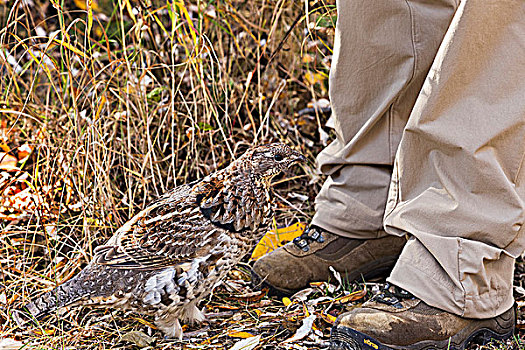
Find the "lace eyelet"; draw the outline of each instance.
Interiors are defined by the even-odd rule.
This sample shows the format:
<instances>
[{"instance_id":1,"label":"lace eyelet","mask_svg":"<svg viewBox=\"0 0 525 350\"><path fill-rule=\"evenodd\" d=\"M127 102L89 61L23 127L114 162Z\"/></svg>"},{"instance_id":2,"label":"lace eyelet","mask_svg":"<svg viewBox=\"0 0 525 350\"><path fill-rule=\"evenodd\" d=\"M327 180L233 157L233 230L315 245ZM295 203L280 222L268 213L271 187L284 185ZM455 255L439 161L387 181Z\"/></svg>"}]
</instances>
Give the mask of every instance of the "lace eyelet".
<instances>
[{"instance_id":1,"label":"lace eyelet","mask_svg":"<svg viewBox=\"0 0 525 350\"><path fill-rule=\"evenodd\" d=\"M375 295L372 299L377 302L385 304L399 309L403 308L402 299L411 299L415 297L409 292L394 285L387 283L383 288L382 286L380 293Z\"/></svg>"}]
</instances>

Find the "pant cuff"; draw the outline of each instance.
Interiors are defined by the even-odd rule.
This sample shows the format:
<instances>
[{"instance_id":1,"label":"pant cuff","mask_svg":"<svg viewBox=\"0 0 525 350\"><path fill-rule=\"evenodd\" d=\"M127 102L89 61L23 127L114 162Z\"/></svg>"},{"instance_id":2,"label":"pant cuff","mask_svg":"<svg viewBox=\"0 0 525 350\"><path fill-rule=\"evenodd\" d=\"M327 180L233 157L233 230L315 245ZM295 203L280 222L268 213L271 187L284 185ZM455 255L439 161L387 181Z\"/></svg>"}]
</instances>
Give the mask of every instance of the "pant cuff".
<instances>
[{"instance_id":1,"label":"pant cuff","mask_svg":"<svg viewBox=\"0 0 525 350\"><path fill-rule=\"evenodd\" d=\"M480 319L495 317L503 313L512 307L514 303L513 292L512 286L503 289L495 288L488 291L482 294L477 294L472 291L465 291L461 285L455 285L445 272L436 266L421 266L421 261L428 262L427 258L433 259L435 264L439 264L431 256L416 260L403 258L403 252L387 281L408 291L429 305L434 307L457 315L462 317ZM405 249L412 243L408 242Z\"/></svg>"},{"instance_id":2,"label":"pant cuff","mask_svg":"<svg viewBox=\"0 0 525 350\"><path fill-rule=\"evenodd\" d=\"M336 210L331 206L324 205L318 203L316 207L316 212L311 222L311 224L319 227L331 233L348 238L359 239L373 239L383 237L388 235L382 227L378 227L370 223L364 222L355 217L348 216L348 212L343 212ZM362 229L356 229L356 227L362 227Z\"/></svg>"}]
</instances>

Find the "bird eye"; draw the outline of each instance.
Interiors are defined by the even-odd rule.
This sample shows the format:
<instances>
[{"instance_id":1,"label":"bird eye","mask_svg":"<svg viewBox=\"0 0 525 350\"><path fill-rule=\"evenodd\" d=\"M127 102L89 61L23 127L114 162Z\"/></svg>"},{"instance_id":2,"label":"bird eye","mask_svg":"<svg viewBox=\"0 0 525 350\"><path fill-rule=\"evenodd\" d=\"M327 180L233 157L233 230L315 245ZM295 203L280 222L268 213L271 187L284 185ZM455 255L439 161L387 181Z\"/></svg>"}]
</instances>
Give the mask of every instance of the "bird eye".
<instances>
[{"instance_id":1,"label":"bird eye","mask_svg":"<svg viewBox=\"0 0 525 350\"><path fill-rule=\"evenodd\" d=\"M283 156L279 154L275 154L277 155L274 155L274 160L277 161L281 161L283 160Z\"/></svg>"}]
</instances>

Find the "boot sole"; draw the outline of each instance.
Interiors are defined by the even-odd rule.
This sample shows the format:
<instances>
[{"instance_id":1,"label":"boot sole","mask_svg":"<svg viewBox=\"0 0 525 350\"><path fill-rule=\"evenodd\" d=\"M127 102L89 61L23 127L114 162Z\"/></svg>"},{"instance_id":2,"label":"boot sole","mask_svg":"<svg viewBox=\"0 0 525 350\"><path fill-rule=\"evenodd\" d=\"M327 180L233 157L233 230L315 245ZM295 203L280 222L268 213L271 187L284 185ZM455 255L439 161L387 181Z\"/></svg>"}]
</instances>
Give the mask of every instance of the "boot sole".
<instances>
[{"instance_id":1,"label":"boot sole","mask_svg":"<svg viewBox=\"0 0 525 350\"><path fill-rule=\"evenodd\" d=\"M481 328L470 335L463 341L455 342L453 338L442 341L422 341L411 345L401 346L385 345L370 337L362 333L350 328L340 326L336 326L331 329L330 347L329 350L399 350L403 349L410 350L428 350L432 349L441 350L464 350L467 345L475 340L475 344L485 345L493 340L504 341L510 339L514 333L514 327L509 331L503 334L500 334L488 328Z\"/></svg>"}]
</instances>

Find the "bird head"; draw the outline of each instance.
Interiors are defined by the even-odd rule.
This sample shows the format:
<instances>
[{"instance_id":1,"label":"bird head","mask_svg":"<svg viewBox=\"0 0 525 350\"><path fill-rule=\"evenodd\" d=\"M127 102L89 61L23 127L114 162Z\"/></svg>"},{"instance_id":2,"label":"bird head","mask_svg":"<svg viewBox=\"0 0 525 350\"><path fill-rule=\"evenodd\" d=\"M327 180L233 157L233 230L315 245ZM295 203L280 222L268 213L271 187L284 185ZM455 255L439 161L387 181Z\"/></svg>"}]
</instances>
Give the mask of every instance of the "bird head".
<instances>
[{"instance_id":1,"label":"bird head","mask_svg":"<svg viewBox=\"0 0 525 350\"><path fill-rule=\"evenodd\" d=\"M248 150L241 158L249 164L249 172L256 177L268 181L274 176L290 167L292 165L299 162L305 162L306 158L301 153L282 143L273 143L271 144L263 145L254 147Z\"/></svg>"}]
</instances>

